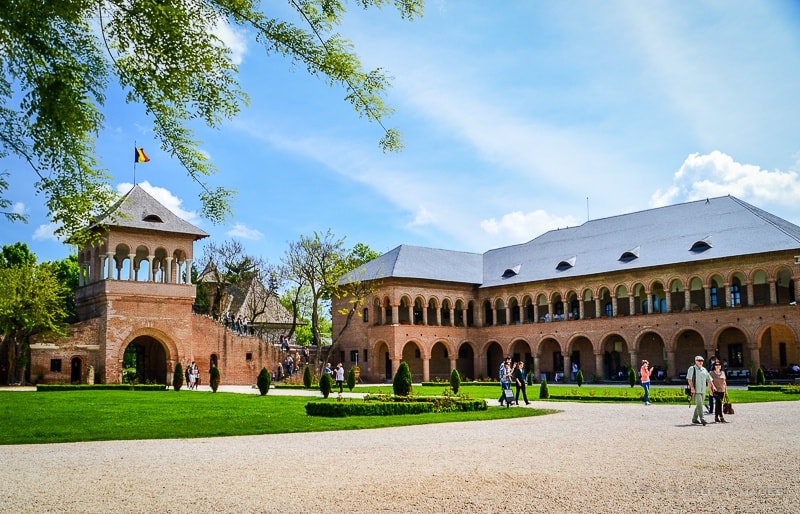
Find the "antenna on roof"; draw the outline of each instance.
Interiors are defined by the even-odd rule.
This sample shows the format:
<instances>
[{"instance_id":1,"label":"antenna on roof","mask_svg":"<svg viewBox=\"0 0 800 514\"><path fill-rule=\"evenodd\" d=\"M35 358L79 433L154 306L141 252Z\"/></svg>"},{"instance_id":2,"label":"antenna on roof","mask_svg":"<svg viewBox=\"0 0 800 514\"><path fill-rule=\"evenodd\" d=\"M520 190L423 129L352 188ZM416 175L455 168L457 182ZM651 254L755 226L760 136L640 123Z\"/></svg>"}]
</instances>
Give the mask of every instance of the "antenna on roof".
<instances>
[{"instance_id":1,"label":"antenna on roof","mask_svg":"<svg viewBox=\"0 0 800 514\"><path fill-rule=\"evenodd\" d=\"M587 195L586 199L587 213L587 221L591 220L590 219L589 214L589 198Z\"/></svg>"}]
</instances>

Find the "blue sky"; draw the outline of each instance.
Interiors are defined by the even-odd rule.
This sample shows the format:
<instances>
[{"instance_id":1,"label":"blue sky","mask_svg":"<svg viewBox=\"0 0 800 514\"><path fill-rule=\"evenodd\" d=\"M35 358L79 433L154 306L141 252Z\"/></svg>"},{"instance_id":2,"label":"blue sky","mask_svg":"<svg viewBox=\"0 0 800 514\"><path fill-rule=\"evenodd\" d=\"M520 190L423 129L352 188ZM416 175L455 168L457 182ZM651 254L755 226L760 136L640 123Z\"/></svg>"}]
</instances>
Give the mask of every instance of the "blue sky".
<instances>
[{"instance_id":1,"label":"blue sky","mask_svg":"<svg viewBox=\"0 0 800 514\"><path fill-rule=\"evenodd\" d=\"M141 106L125 104L119 92L111 90L106 107L106 127L96 143L102 164L115 176L113 185L123 192L132 186L134 140L152 160L136 167L136 181L178 214L210 233L214 242L237 238L251 254L277 264L291 240L329 229L350 247L361 241L380 253L407 244L474 252L525 242L548 230L658 206L730 194L800 225L800 8L790 1L686 2L560 2L428 0L423 18L406 23L391 9L362 11L353 5L341 33L353 42L366 68L381 67L395 78L387 99L397 112L385 123L402 131L407 148L397 155L379 151L380 127L359 118L343 99L345 94L278 56L269 56L244 34L226 30L225 37L240 59L241 82L252 103L218 131L197 127L203 149L220 170L208 182L238 191L230 224L215 226L199 217L198 189L176 161L160 150ZM33 174L8 158L0 166L13 172L8 197L31 218L28 224L0 222L1 243L26 242L41 260L63 259L72 249L53 239L42 201L32 188ZM270 6L278 16L288 14L287 8ZM196 257L202 256L203 240L195 248Z\"/></svg>"}]
</instances>

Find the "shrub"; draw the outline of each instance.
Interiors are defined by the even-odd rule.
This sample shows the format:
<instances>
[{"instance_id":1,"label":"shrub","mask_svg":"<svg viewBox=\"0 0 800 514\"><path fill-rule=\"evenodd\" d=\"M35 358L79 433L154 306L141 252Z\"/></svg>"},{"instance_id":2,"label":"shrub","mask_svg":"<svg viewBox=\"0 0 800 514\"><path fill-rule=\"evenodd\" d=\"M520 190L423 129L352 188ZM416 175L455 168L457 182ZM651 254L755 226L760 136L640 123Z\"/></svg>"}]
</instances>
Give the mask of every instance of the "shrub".
<instances>
[{"instance_id":1,"label":"shrub","mask_svg":"<svg viewBox=\"0 0 800 514\"><path fill-rule=\"evenodd\" d=\"M547 381L544 377L541 381L540 385L539 396L540 399L548 399L550 396L548 388Z\"/></svg>"},{"instance_id":2,"label":"shrub","mask_svg":"<svg viewBox=\"0 0 800 514\"><path fill-rule=\"evenodd\" d=\"M349 370L346 381L346 384L349 391L352 391L355 386L356 382L356 372L355 367L351 367Z\"/></svg>"},{"instance_id":3,"label":"shrub","mask_svg":"<svg viewBox=\"0 0 800 514\"><path fill-rule=\"evenodd\" d=\"M401 361L397 372L393 380L393 390L395 395L400 396L408 396L412 391L412 376L407 362Z\"/></svg>"},{"instance_id":4,"label":"shrub","mask_svg":"<svg viewBox=\"0 0 800 514\"><path fill-rule=\"evenodd\" d=\"M306 365L304 370L303 377L303 383L305 388L310 389L312 384L312 375L311 371L310 366Z\"/></svg>"},{"instance_id":5,"label":"shrub","mask_svg":"<svg viewBox=\"0 0 800 514\"><path fill-rule=\"evenodd\" d=\"M210 376L209 383L210 381L210 386L213 392L216 392L219 386L221 378L219 369L215 366L213 366L210 371Z\"/></svg>"},{"instance_id":6,"label":"shrub","mask_svg":"<svg viewBox=\"0 0 800 514\"><path fill-rule=\"evenodd\" d=\"M576 382L579 388L580 387L583 385L584 381L584 377L582 371L583 370L579 370L576 375Z\"/></svg>"},{"instance_id":7,"label":"shrub","mask_svg":"<svg viewBox=\"0 0 800 514\"><path fill-rule=\"evenodd\" d=\"M450 380L449 380L451 388L454 394L458 394L460 388L461 380L460 374L457 369L453 369L450 375Z\"/></svg>"},{"instance_id":8,"label":"shrub","mask_svg":"<svg viewBox=\"0 0 800 514\"><path fill-rule=\"evenodd\" d=\"M628 368L628 381L630 385L631 389L632 388L634 387L636 383L637 377L636 371L634 370L633 366L632 366Z\"/></svg>"},{"instance_id":9,"label":"shrub","mask_svg":"<svg viewBox=\"0 0 800 514\"><path fill-rule=\"evenodd\" d=\"M759 367L757 370L756 375L756 385L764 385L765 383L765 376L763 368Z\"/></svg>"},{"instance_id":10,"label":"shrub","mask_svg":"<svg viewBox=\"0 0 800 514\"><path fill-rule=\"evenodd\" d=\"M323 396L323 397L327 399L331 391L332 387L332 379L329 373L323 373L320 379L319 384L319 388Z\"/></svg>"},{"instance_id":11,"label":"shrub","mask_svg":"<svg viewBox=\"0 0 800 514\"><path fill-rule=\"evenodd\" d=\"M264 367L260 372L257 378L257 386L262 396L266 395L268 393L271 381L271 376L268 370Z\"/></svg>"},{"instance_id":12,"label":"shrub","mask_svg":"<svg viewBox=\"0 0 800 514\"><path fill-rule=\"evenodd\" d=\"M179 391L183 385L184 381L184 375L182 366L180 362L177 362L173 374L173 388L175 391Z\"/></svg>"}]
</instances>

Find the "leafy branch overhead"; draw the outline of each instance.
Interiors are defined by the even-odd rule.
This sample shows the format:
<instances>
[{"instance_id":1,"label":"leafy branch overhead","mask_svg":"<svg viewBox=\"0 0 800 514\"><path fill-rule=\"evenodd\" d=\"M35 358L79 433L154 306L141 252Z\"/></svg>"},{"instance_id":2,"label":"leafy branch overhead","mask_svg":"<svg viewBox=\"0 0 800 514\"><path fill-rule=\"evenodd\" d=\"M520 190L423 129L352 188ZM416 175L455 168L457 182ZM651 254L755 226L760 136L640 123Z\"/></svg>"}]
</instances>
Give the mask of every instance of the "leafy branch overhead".
<instances>
[{"instance_id":1,"label":"leafy branch overhead","mask_svg":"<svg viewBox=\"0 0 800 514\"><path fill-rule=\"evenodd\" d=\"M69 0L40 2L5 0L0 17L0 158L14 156L34 173L36 191L42 193L59 235L69 236L91 223L96 213L112 204L116 196L108 186L111 177L96 159L95 141L105 122L103 110L110 81L117 81L127 93L127 101L141 104L153 123L153 130L163 150L178 160L201 190L202 214L215 223L230 217L233 191L209 185L205 178L215 172L189 125L197 120L214 129L237 115L249 100L237 81L238 67L231 52L218 35L225 25L248 33L268 54L278 54L303 65L310 74L324 78L330 86L342 87L357 114L379 125L384 133L379 145L386 152L403 148L398 132L383 123L393 110L383 100L390 81L381 69L364 70L350 42L335 31L347 14L342 0L287 0L296 21L271 16L263 10L280 9L272 3L249 0L135 0ZM364 9L393 6L404 20L422 16L423 0L357 0L353 3ZM7 207L9 202L0 195L0 207Z\"/></svg>"}]
</instances>

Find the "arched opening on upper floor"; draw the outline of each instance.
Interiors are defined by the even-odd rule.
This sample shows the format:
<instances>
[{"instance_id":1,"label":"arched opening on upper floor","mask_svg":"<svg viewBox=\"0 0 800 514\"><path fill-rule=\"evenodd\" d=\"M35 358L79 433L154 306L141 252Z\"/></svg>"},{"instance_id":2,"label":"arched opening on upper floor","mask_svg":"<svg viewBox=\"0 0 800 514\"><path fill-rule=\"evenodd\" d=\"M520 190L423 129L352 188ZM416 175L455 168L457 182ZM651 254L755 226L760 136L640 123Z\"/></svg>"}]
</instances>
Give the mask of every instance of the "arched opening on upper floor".
<instances>
[{"instance_id":1,"label":"arched opening on upper floor","mask_svg":"<svg viewBox=\"0 0 800 514\"><path fill-rule=\"evenodd\" d=\"M372 325L378 325L382 324L381 315L380 315L382 311L380 298L373 298L372 306L373 316Z\"/></svg>"},{"instance_id":2,"label":"arched opening on upper floor","mask_svg":"<svg viewBox=\"0 0 800 514\"><path fill-rule=\"evenodd\" d=\"M565 320L565 306L562 297L561 293L557 292L552 294L552 315L553 321L561 321Z\"/></svg>"},{"instance_id":3,"label":"arched opening on upper floor","mask_svg":"<svg viewBox=\"0 0 800 514\"><path fill-rule=\"evenodd\" d=\"M724 279L718 274L714 274L709 281L709 291L710 305L712 309L719 308L723 308L727 307L726 297L724 287Z\"/></svg>"},{"instance_id":4,"label":"arched opening on upper floor","mask_svg":"<svg viewBox=\"0 0 800 514\"><path fill-rule=\"evenodd\" d=\"M412 377L412 382L421 382L423 379L423 361L420 346L414 341L409 341L404 344L401 360L406 362L408 364Z\"/></svg>"},{"instance_id":5,"label":"arched opening on upper floor","mask_svg":"<svg viewBox=\"0 0 800 514\"><path fill-rule=\"evenodd\" d=\"M521 312L518 301L515 296L509 299L508 306L511 324L519 325L522 321L521 316Z\"/></svg>"},{"instance_id":6,"label":"arched opening on upper floor","mask_svg":"<svg viewBox=\"0 0 800 514\"><path fill-rule=\"evenodd\" d=\"M653 313L667 313L667 297L663 285L660 281L656 281L652 284L649 298L644 291L645 299L642 304L642 313L646 314Z\"/></svg>"},{"instance_id":7,"label":"arched opening on upper floor","mask_svg":"<svg viewBox=\"0 0 800 514\"><path fill-rule=\"evenodd\" d=\"M467 381L475 379L475 351L472 344L468 342L462 342L458 349L458 356L456 362L456 367L463 380Z\"/></svg>"},{"instance_id":8,"label":"arched opening on upper floor","mask_svg":"<svg viewBox=\"0 0 800 514\"><path fill-rule=\"evenodd\" d=\"M748 294L745 276L740 271L733 274L730 283L730 290L729 294L730 298L730 307L740 307L747 304L747 300Z\"/></svg>"},{"instance_id":9,"label":"arched opening on upper floor","mask_svg":"<svg viewBox=\"0 0 800 514\"><path fill-rule=\"evenodd\" d=\"M440 325L438 316L439 312L436 298L430 298L427 304L427 310L426 315L427 325Z\"/></svg>"},{"instance_id":10,"label":"arched opening on upper floor","mask_svg":"<svg viewBox=\"0 0 800 514\"><path fill-rule=\"evenodd\" d=\"M599 292L598 298L600 299L601 308L601 312L597 312L597 317L613 317L613 299L611 295L611 291L606 287L602 287Z\"/></svg>"},{"instance_id":11,"label":"arched opening on upper floor","mask_svg":"<svg viewBox=\"0 0 800 514\"><path fill-rule=\"evenodd\" d=\"M528 294L523 298L524 318L524 323L536 323L536 318L534 310L534 306L532 298Z\"/></svg>"},{"instance_id":12,"label":"arched opening on upper floor","mask_svg":"<svg viewBox=\"0 0 800 514\"><path fill-rule=\"evenodd\" d=\"M451 316L452 310L452 302L448 299L444 299L442 302L442 307L440 313L441 325L446 326L453 326L453 321Z\"/></svg>"},{"instance_id":13,"label":"arched opening on upper floor","mask_svg":"<svg viewBox=\"0 0 800 514\"><path fill-rule=\"evenodd\" d=\"M769 285L767 275L764 270L758 270L753 273L752 284L754 305L758 306L762 306L770 304L770 298Z\"/></svg>"},{"instance_id":14,"label":"arched opening on upper floor","mask_svg":"<svg viewBox=\"0 0 800 514\"><path fill-rule=\"evenodd\" d=\"M460 327L464 327L466 322L465 317L465 312L466 308L463 300L460 299L455 302L454 322L454 326Z\"/></svg>"},{"instance_id":15,"label":"arched opening on upper floor","mask_svg":"<svg viewBox=\"0 0 800 514\"><path fill-rule=\"evenodd\" d=\"M539 320L541 322L547 322L551 321L551 317L549 313L549 308L547 299L546 295L542 293L537 296L536 304L538 312Z\"/></svg>"},{"instance_id":16,"label":"arched opening on upper floor","mask_svg":"<svg viewBox=\"0 0 800 514\"><path fill-rule=\"evenodd\" d=\"M448 347L443 341L437 341L431 348L429 364L429 380L441 380L445 381L449 380L451 370L450 365L450 356Z\"/></svg>"},{"instance_id":17,"label":"arched opening on upper floor","mask_svg":"<svg viewBox=\"0 0 800 514\"><path fill-rule=\"evenodd\" d=\"M468 301L468 307L466 311L467 315L467 319L466 322L468 327L475 327L475 301Z\"/></svg>"},{"instance_id":18,"label":"arched opening on upper floor","mask_svg":"<svg viewBox=\"0 0 800 514\"><path fill-rule=\"evenodd\" d=\"M398 312L398 323L402 325L411 325L411 302L409 297L403 296L400 301Z\"/></svg>"},{"instance_id":19,"label":"arched opening on upper floor","mask_svg":"<svg viewBox=\"0 0 800 514\"><path fill-rule=\"evenodd\" d=\"M598 317L599 315L596 308L596 303L593 295L593 291L587 288L583 291L582 295L583 307L583 317L586 319L592 319Z\"/></svg>"},{"instance_id":20,"label":"arched opening on upper floor","mask_svg":"<svg viewBox=\"0 0 800 514\"><path fill-rule=\"evenodd\" d=\"M690 281L690 303L689 310L694 311L706 310L705 293L702 280L698 277L693 277Z\"/></svg>"},{"instance_id":21,"label":"arched opening on upper floor","mask_svg":"<svg viewBox=\"0 0 800 514\"><path fill-rule=\"evenodd\" d=\"M134 281L151 281L151 266L148 258L149 256L149 251L147 247L143 246L139 246L136 250L134 258Z\"/></svg>"},{"instance_id":22,"label":"arched opening on upper floor","mask_svg":"<svg viewBox=\"0 0 800 514\"><path fill-rule=\"evenodd\" d=\"M577 295L576 291L569 291L566 295L566 318L570 320L576 320L580 319L580 302Z\"/></svg>"},{"instance_id":23,"label":"arched opening on upper floor","mask_svg":"<svg viewBox=\"0 0 800 514\"><path fill-rule=\"evenodd\" d=\"M796 301L794 281L791 272L788 268L784 267L778 271L776 281L776 300L778 304L788 304Z\"/></svg>"},{"instance_id":24,"label":"arched opening on upper floor","mask_svg":"<svg viewBox=\"0 0 800 514\"><path fill-rule=\"evenodd\" d=\"M627 371L630 366L630 353L627 342L620 334L609 334L604 339L602 343L603 359L603 378L611 380L627 380Z\"/></svg>"},{"instance_id":25,"label":"arched opening on upper floor","mask_svg":"<svg viewBox=\"0 0 800 514\"><path fill-rule=\"evenodd\" d=\"M161 283L166 282L168 277L167 270L167 253L166 249L162 247L158 247L155 251L152 263L153 265L153 271L152 276L154 282Z\"/></svg>"},{"instance_id":26,"label":"arched opening on upper floor","mask_svg":"<svg viewBox=\"0 0 800 514\"><path fill-rule=\"evenodd\" d=\"M383 309L384 317L383 324L391 325L395 323L393 319L393 312L391 304L389 298L385 298L383 302Z\"/></svg>"},{"instance_id":27,"label":"arched opening on upper floor","mask_svg":"<svg viewBox=\"0 0 800 514\"><path fill-rule=\"evenodd\" d=\"M413 308L412 316L413 321L413 325L419 325L424 324L424 309L426 308L426 304L422 297L416 297L414 301Z\"/></svg>"},{"instance_id":28,"label":"arched opening on upper floor","mask_svg":"<svg viewBox=\"0 0 800 514\"><path fill-rule=\"evenodd\" d=\"M671 306L671 312L681 312L686 310L686 296L683 282L679 279L675 278L669 284L669 295Z\"/></svg>"},{"instance_id":29,"label":"arched opening on upper floor","mask_svg":"<svg viewBox=\"0 0 800 514\"><path fill-rule=\"evenodd\" d=\"M505 302L501 299L497 299L495 303L495 312L496 318L495 325L503 325L503 326L508 324L508 312L506 308Z\"/></svg>"},{"instance_id":30,"label":"arched opening on upper floor","mask_svg":"<svg viewBox=\"0 0 800 514\"><path fill-rule=\"evenodd\" d=\"M484 319L483 326L490 326L494 325L494 313L491 302L488 300L483 301L483 307Z\"/></svg>"},{"instance_id":31,"label":"arched opening on upper floor","mask_svg":"<svg viewBox=\"0 0 800 514\"><path fill-rule=\"evenodd\" d=\"M649 312L645 309L649 307L646 289L642 283L635 283L631 291L634 299L633 305L630 306L631 310L631 314L645 314Z\"/></svg>"},{"instance_id":32,"label":"arched opening on upper floor","mask_svg":"<svg viewBox=\"0 0 800 514\"><path fill-rule=\"evenodd\" d=\"M616 293L617 313L615 313L619 316L627 316L632 314L627 286L623 285L619 285L616 289Z\"/></svg>"}]
</instances>

